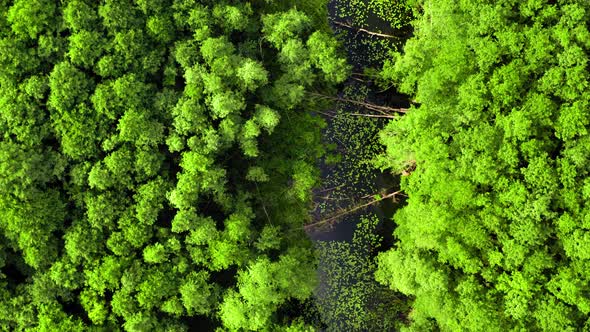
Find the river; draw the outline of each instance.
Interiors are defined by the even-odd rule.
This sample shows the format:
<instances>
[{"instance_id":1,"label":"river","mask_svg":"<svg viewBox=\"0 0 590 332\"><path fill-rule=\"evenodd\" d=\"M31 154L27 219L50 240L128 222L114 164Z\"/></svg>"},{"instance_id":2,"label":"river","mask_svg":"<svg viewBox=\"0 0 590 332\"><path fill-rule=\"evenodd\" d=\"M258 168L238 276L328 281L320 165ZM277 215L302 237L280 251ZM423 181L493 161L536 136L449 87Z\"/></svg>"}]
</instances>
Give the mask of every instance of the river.
<instances>
[{"instance_id":1,"label":"river","mask_svg":"<svg viewBox=\"0 0 590 332\"><path fill-rule=\"evenodd\" d=\"M375 267L373 259L379 246L382 251L393 245L392 233L395 225L392 219L395 212L405 202L402 195L373 204L368 204L378 195L382 197L399 190L400 178L376 169L370 160L383 149L378 140L378 134L389 119L362 117L349 114L370 114L367 110L354 104L338 102L335 108L324 115L327 125L322 134L324 143L331 145L340 156L340 162L332 164L324 162L320 163L322 186L314 191L313 219L320 225L308 228L308 233L318 249L319 255L318 273L320 282L316 292L316 304L324 322L326 331L365 331L363 317L357 317L358 313L347 313L347 306L367 305L371 300L370 288L382 292L383 288L372 280L372 271ZM340 98L352 99L379 105L387 105L393 107L409 107L408 98L389 90L383 91L363 72L367 67L379 68L384 58L383 49L397 47L393 43L354 28L356 27L385 34L396 33L386 21L369 11L362 18L351 16L350 2L333 0L329 4L329 18L332 29L340 36L354 74L337 93ZM369 248L352 242L359 222L367 217L379 219L373 234L380 237L380 245ZM348 294L359 303L349 304L343 294ZM349 213L345 213L362 205L368 205ZM338 273L333 272L336 265Z\"/></svg>"}]
</instances>

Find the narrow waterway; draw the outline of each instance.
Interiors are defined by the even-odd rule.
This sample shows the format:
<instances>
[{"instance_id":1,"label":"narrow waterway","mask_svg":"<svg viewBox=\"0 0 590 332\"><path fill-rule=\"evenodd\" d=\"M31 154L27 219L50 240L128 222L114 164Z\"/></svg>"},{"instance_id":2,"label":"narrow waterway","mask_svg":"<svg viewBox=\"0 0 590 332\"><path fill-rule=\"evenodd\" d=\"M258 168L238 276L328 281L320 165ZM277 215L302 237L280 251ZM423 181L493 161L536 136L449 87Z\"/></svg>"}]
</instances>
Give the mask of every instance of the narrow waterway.
<instances>
[{"instance_id":1,"label":"narrow waterway","mask_svg":"<svg viewBox=\"0 0 590 332\"><path fill-rule=\"evenodd\" d=\"M386 249L393 244L392 233L395 225L392 219L395 212L405 201L402 195L382 200L374 204L369 203L399 190L399 178L373 167L372 159L383 150L378 140L378 133L390 119L363 117L358 114L371 114L368 110L353 103L337 102L334 109L323 115L327 124L322 134L324 143L330 145L339 162L331 163L324 161L320 163L322 186L314 192L314 209L312 213L316 225L306 229L319 251L319 263L318 272L320 283L316 292L316 304L327 331L371 331L363 321L362 312L351 313L352 307L375 305L379 301L372 292L388 292L373 280L372 273L375 267L373 260L377 248ZM383 91L364 72L365 68L379 68L388 50L395 48L394 41L358 30L374 31L387 35L395 32L385 20L370 12L363 13L361 18L351 16L350 1L331 0L329 4L329 19L332 28L340 38L354 73L338 93L338 98L394 107L410 107L407 98L389 91ZM368 220L378 220L372 230L373 235L381 238L379 246L372 243L363 244L353 240L357 229ZM385 331L389 331L389 327L380 327Z\"/></svg>"},{"instance_id":2,"label":"narrow waterway","mask_svg":"<svg viewBox=\"0 0 590 332\"><path fill-rule=\"evenodd\" d=\"M314 191L315 207L313 213L314 220L325 220L371 200L371 196L378 194L383 196L399 190L399 178L375 168L372 164L372 159L383 150L377 138L379 133L390 119L362 117L358 114L372 114L367 109L351 103L337 102L334 109L323 116L327 124L322 134L324 143L333 147L333 152L339 156L340 162L333 164L322 162L320 166L321 170L322 186ZM351 2L340 0L331 0L328 7L330 24L335 33L339 36L349 62L353 67L353 75L343 86L338 93L339 98L364 102L372 104L408 108L409 104L408 98L388 90L384 91L374 83L372 78L363 76L366 68L379 68L387 56L386 52L400 46L393 41L366 33L358 30L374 31L388 35L396 32L386 21L370 11L356 17L349 15L356 10L349 8ZM395 210L403 199L401 195L395 197L398 204L391 199L385 200L315 227L309 228L308 233L314 241L350 241L360 215L371 213L389 222ZM354 26L360 23L365 25Z\"/></svg>"}]
</instances>

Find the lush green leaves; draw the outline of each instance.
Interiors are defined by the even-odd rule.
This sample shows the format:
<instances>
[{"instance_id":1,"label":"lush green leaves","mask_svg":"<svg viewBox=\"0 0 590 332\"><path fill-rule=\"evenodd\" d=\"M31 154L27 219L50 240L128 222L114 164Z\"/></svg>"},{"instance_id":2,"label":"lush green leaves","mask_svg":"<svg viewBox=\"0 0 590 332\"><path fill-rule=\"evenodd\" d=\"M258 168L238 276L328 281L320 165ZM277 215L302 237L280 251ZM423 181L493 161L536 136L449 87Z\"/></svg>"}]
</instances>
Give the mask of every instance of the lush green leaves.
<instances>
[{"instance_id":1,"label":"lush green leaves","mask_svg":"<svg viewBox=\"0 0 590 332\"><path fill-rule=\"evenodd\" d=\"M306 221L311 189L318 179L317 160L324 153L319 140L322 120L309 114L315 105L304 97L307 92L320 92L343 80L349 69L338 54L336 42L316 15L320 2L303 2L300 10L293 9L295 3L178 0L20 1L0 3L0 240L0 330L79 331L83 330L184 331L191 317L210 321L223 330L265 330L309 328L298 314L286 314L294 302L308 299L315 284L314 257L301 225ZM245 320L229 312L238 309ZM309 47L321 47L315 54Z\"/></svg>"},{"instance_id":2,"label":"lush green leaves","mask_svg":"<svg viewBox=\"0 0 590 332\"><path fill-rule=\"evenodd\" d=\"M588 74L586 68L589 46L582 38L588 35L587 12L590 8L584 1L560 2L530 0L484 3L480 1L422 1L424 12L416 23L415 37L408 41L402 54L397 54L383 67L383 77L398 84L402 92L413 94L418 105L408 115L391 122L382 135L388 153L380 159L383 166L409 175L403 178L403 188L410 197L408 205L396 215L398 247L381 255L377 279L397 290L415 297L409 329L479 330L484 326L489 330L578 330L587 324L588 305L581 294L588 291L586 255L582 249L587 243L585 190L587 141Z\"/></svg>"}]
</instances>

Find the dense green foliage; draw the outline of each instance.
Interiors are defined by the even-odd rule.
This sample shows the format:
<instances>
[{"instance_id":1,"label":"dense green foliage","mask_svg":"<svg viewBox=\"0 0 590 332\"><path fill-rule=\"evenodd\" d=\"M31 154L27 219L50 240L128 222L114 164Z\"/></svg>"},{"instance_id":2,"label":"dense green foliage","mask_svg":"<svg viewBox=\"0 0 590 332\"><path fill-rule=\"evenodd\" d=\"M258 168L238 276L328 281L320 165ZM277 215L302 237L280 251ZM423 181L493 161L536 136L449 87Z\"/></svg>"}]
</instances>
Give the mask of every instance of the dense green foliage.
<instances>
[{"instance_id":1,"label":"dense green foliage","mask_svg":"<svg viewBox=\"0 0 590 332\"><path fill-rule=\"evenodd\" d=\"M414 95L418 105L407 115L392 122L381 135L388 151L381 161L382 166L401 171L408 168L412 173L403 179L403 188L409 196L408 206L395 215L397 246L380 256L377 279L414 298L410 330L477 331L577 331L590 328L590 278L590 226L588 219L590 137L588 132L590 101L588 58L590 50L590 2L573 0L481 1L422 0L423 14L415 24L415 37L406 44L403 55L398 54L384 66L383 77L398 83L402 92Z\"/></svg>"},{"instance_id":2,"label":"dense green foliage","mask_svg":"<svg viewBox=\"0 0 590 332\"><path fill-rule=\"evenodd\" d=\"M337 57L337 43L326 28L322 1L297 2L297 10L287 1L107 0L89 1L0 0L0 219L0 329L5 330L71 331L75 330L182 331L190 325L231 330L280 330L292 324L288 331L305 330L304 321L279 313L309 297L316 283L314 254L301 226L308 216L311 189L317 181L316 160L325 152L319 143L322 121L307 111L318 106L306 96L306 91L323 91L345 79L349 70L344 59Z\"/></svg>"},{"instance_id":3,"label":"dense green foliage","mask_svg":"<svg viewBox=\"0 0 590 332\"><path fill-rule=\"evenodd\" d=\"M590 204L590 114L588 57L590 50L590 2L579 0L406 0L353 0L332 2L332 22L343 39L355 72L336 96L334 86L347 81L351 70L328 26L326 0L282 1L260 0L0 0L0 331L312 331L386 331L398 329L417 331L590 331ZM376 234L377 218L362 218L351 242L320 241L313 247L302 227L309 219L348 213L352 203L395 190L377 171L379 166L402 175L402 190L409 198L396 217L393 247L375 257L385 241ZM406 103L400 93L411 95L414 105L406 115L395 118L380 132L384 147L376 144L375 135L392 116L381 108L367 115L367 102ZM330 100L340 100L335 111L324 110ZM374 67L387 58L378 78ZM320 179L321 164L324 184L311 196Z\"/></svg>"}]
</instances>

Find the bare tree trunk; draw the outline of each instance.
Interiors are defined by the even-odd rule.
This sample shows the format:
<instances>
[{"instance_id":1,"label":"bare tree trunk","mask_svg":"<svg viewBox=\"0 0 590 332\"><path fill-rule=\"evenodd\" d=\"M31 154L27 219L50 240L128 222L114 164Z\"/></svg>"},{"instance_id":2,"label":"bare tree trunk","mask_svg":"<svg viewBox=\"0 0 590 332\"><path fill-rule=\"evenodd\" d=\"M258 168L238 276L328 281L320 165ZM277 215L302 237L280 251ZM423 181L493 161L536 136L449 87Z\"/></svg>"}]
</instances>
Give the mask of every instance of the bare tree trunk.
<instances>
[{"instance_id":1,"label":"bare tree trunk","mask_svg":"<svg viewBox=\"0 0 590 332\"><path fill-rule=\"evenodd\" d=\"M379 199L373 200L369 202L349 208L330 217L308 224L304 226L304 230L308 231L313 228L324 225L330 225L339 218L369 206L380 202L387 199L392 198L394 199L396 195L402 194L401 190L391 193L384 196Z\"/></svg>"},{"instance_id":2,"label":"bare tree trunk","mask_svg":"<svg viewBox=\"0 0 590 332\"><path fill-rule=\"evenodd\" d=\"M321 193L334 190L337 189L338 189L344 186L345 185L341 184L337 186L335 186L328 188L319 189L316 193Z\"/></svg>"},{"instance_id":3,"label":"bare tree trunk","mask_svg":"<svg viewBox=\"0 0 590 332\"><path fill-rule=\"evenodd\" d=\"M397 118L395 116L387 115L380 115L366 114L352 113L348 115L355 116L365 117L374 118L384 118L393 119Z\"/></svg>"},{"instance_id":4,"label":"bare tree trunk","mask_svg":"<svg viewBox=\"0 0 590 332\"><path fill-rule=\"evenodd\" d=\"M313 111L316 113L321 114L328 117L333 118L337 117L336 116L335 112L327 112L316 110Z\"/></svg>"},{"instance_id":5,"label":"bare tree trunk","mask_svg":"<svg viewBox=\"0 0 590 332\"><path fill-rule=\"evenodd\" d=\"M355 80L359 82L365 83L369 83L371 81L364 80L357 77L351 76L351 79Z\"/></svg>"},{"instance_id":6,"label":"bare tree trunk","mask_svg":"<svg viewBox=\"0 0 590 332\"><path fill-rule=\"evenodd\" d=\"M394 108L383 106L373 104L365 102L358 101L351 99L336 97L310 92L309 94L314 96L332 100L352 104L357 105L365 108L369 110L375 111L385 115L389 115L391 113L403 113L403 114L407 113L408 109L404 108Z\"/></svg>"},{"instance_id":7,"label":"bare tree trunk","mask_svg":"<svg viewBox=\"0 0 590 332\"><path fill-rule=\"evenodd\" d=\"M332 22L339 26L340 26L355 30L358 32L356 33L360 32L368 34L372 36L383 37L381 38L399 39L399 37L387 34L380 33L367 30L362 28L358 28L346 23L337 21Z\"/></svg>"}]
</instances>

